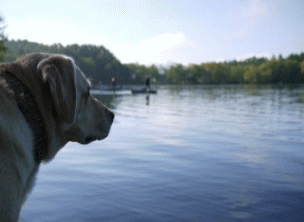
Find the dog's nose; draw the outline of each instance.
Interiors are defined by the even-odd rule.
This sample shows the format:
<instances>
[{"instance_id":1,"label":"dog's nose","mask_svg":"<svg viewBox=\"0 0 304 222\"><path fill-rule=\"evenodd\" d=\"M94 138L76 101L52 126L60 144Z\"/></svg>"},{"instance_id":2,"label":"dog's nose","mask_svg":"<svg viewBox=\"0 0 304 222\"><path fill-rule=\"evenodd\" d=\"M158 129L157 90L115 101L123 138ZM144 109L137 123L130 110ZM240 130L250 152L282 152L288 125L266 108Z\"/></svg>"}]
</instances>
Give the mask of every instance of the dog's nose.
<instances>
[{"instance_id":1,"label":"dog's nose","mask_svg":"<svg viewBox=\"0 0 304 222\"><path fill-rule=\"evenodd\" d=\"M114 120L115 114L113 112L109 111L109 114L112 121Z\"/></svg>"}]
</instances>

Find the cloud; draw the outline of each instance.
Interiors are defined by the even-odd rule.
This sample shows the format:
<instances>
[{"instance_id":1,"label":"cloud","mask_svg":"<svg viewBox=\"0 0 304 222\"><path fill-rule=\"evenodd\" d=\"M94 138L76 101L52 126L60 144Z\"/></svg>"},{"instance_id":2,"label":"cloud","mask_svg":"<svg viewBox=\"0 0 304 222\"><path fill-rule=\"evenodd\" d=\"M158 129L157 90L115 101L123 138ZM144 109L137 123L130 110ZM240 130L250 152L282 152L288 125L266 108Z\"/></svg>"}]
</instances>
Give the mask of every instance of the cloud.
<instances>
[{"instance_id":1,"label":"cloud","mask_svg":"<svg viewBox=\"0 0 304 222\"><path fill-rule=\"evenodd\" d=\"M248 6L247 6L243 8L237 13L236 12L235 20L244 21L242 26L237 30L233 32L229 33L224 36L227 38L242 38L247 36L251 30L255 29L261 19L270 15L270 11L267 6L269 6L264 4L259 0L251 0L251 1Z\"/></svg>"},{"instance_id":2,"label":"cloud","mask_svg":"<svg viewBox=\"0 0 304 222\"><path fill-rule=\"evenodd\" d=\"M185 35L182 33L166 33L155 36L154 38L153 38L142 41L137 47L137 51L140 53L145 53L149 52L151 54L156 55L180 45L187 42Z\"/></svg>"},{"instance_id":3,"label":"cloud","mask_svg":"<svg viewBox=\"0 0 304 222\"><path fill-rule=\"evenodd\" d=\"M257 20L259 18L264 17L268 15L269 15L269 10L259 1L261 0L252 0L249 5L242 10L242 13L244 17L250 20Z\"/></svg>"},{"instance_id":4,"label":"cloud","mask_svg":"<svg viewBox=\"0 0 304 222\"><path fill-rule=\"evenodd\" d=\"M64 45L76 43L81 44L93 44L100 40L101 28L94 24L84 22L76 20L71 19L67 17L57 17L51 14L40 14L36 15L33 15L27 18L11 18L9 21L9 25L7 29L7 34L9 39L26 39L30 41L46 44L50 45L56 43L60 43Z\"/></svg>"},{"instance_id":5,"label":"cloud","mask_svg":"<svg viewBox=\"0 0 304 222\"><path fill-rule=\"evenodd\" d=\"M171 54L176 50L182 48L193 45L190 42L182 32L174 33L169 32L167 33L163 33L156 36L152 38L143 40L139 44L135 45L124 46L125 50L117 50L117 56L123 63L127 63L136 61L140 63L140 64L144 64L149 65L153 63L166 63Z\"/></svg>"}]
</instances>

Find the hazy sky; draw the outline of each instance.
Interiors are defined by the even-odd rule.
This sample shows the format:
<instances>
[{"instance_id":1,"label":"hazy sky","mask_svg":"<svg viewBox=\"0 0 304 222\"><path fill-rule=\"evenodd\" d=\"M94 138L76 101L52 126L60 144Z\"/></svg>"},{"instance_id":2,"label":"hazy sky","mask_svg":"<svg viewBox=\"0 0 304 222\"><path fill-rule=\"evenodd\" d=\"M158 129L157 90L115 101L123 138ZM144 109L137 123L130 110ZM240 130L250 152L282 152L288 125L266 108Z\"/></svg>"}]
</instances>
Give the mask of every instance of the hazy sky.
<instances>
[{"instance_id":1,"label":"hazy sky","mask_svg":"<svg viewBox=\"0 0 304 222\"><path fill-rule=\"evenodd\" d=\"M265 56L280 55L286 56L292 53L299 53L304 52L304 0L298 0L163 0L52 0L48 1L36 0L0 0L0 10L7 26L6 33L9 39L22 39L47 44L60 43L64 45L76 43L81 44L87 44L102 45L108 49L123 63L138 62L142 64L150 64L154 63L166 65L172 63L197 63L238 59L242 59L253 56Z\"/></svg>"}]
</instances>

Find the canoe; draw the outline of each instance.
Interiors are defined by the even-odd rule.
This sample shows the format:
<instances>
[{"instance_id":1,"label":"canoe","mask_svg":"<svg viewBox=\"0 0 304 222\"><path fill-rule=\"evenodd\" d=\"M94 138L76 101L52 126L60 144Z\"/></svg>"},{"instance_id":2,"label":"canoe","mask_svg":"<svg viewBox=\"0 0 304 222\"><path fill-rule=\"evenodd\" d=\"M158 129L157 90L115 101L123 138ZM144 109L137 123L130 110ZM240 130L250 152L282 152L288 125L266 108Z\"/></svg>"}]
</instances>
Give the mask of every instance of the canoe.
<instances>
[{"instance_id":1,"label":"canoe","mask_svg":"<svg viewBox=\"0 0 304 222\"><path fill-rule=\"evenodd\" d=\"M153 89L148 90L145 88L141 88L139 89L133 89L131 90L133 94L145 93L150 94L156 94L157 92L157 90L151 90Z\"/></svg>"},{"instance_id":2,"label":"canoe","mask_svg":"<svg viewBox=\"0 0 304 222\"><path fill-rule=\"evenodd\" d=\"M100 96L105 95L105 96L109 95L111 96L115 95L118 96L131 95L131 93L132 95L131 90L119 90L115 91L105 90L92 89L91 91L92 95L102 95Z\"/></svg>"},{"instance_id":3,"label":"canoe","mask_svg":"<svg viewBox=\"0 0 304 222\"><path fill-rule=\"evenodd\" d=\"M115 92L113 91L118 91L122 90L123 87L120 85L119 85L115 87L111 86L104 86L99 88L103 91L110 91Z\"/></svg>"}]
</instances>

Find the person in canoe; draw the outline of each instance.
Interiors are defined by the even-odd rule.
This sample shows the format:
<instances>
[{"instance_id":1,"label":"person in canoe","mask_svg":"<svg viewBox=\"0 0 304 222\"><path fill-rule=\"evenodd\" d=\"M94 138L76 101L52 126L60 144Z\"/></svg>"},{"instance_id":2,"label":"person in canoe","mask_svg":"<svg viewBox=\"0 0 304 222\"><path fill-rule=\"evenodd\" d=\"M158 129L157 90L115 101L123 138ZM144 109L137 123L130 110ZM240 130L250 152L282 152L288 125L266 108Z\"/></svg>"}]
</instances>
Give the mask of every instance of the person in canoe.
<instances>
[{"instance_id":1,"label":"person in canoe","mask_svg":"<svg viewBox=\"0 0 304 222\"><path fill-rule=\"evenodd\" d=\"M150 79L151 78L147 77L145 83L146 87L146 91L151 91L150 84Z\"/></svg>"},{"instance_id":2,"label":"person in canoe","mask_svg":"<svg viewBox=\"0 0 304 222\"><path fill-rule=\"evenodd\" d=\"M115 91L117 84L117 78L115 76L111 78L113 79L111 80L112 82L112 86L114 91Z\"/></svg>"}]
</instances>

